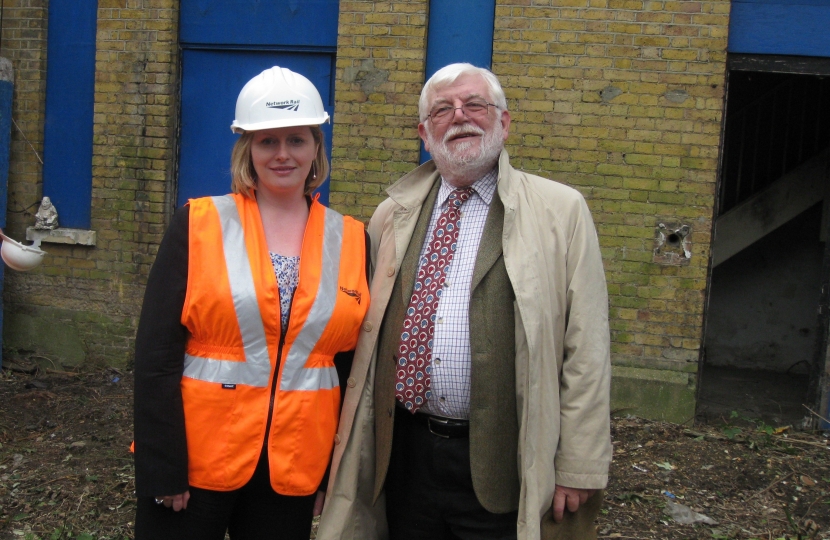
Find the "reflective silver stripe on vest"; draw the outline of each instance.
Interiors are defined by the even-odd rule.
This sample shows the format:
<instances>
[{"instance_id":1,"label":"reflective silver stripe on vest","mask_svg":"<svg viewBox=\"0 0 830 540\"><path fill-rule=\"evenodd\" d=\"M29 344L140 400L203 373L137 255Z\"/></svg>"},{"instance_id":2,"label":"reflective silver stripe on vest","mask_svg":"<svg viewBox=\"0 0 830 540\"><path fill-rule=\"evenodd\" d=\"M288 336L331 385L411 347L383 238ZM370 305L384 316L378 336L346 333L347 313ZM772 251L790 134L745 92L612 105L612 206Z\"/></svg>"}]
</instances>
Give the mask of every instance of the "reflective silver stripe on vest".
<instances>
[{"instance_id":1,"label":"reflective silver stripe on vest","mask_svg":"<svg viewBox=\"0 0 830 540\"><path fill-rule=\"evenodd\" d=\"M333 313L338 291L340 260L344 227L342 216L336 212L326 208L324 230L321 277L318 292L305 322L289 352L283 369L280 387L281 391L330 389L339 385L335 367L313 368L305 368L304 366L312 350L322 335Z\"/></svg>"},{"instance_id":2,"label":"reflective silver stripe on vest","mask_svg":"<svg viewBox=\"0 0 830 540\"><path fill-rule=\"evenodd\" d=\"M259 387L267 387L271 369L265 332L259 308L254 281L245 242L244 231L235 201L231 196L211 197L219 215L222 234L223 248L234 306L242 338L245 355L245 362L221 360L185 355L184 375L191 378L211 382L227 384L241 384Z\"/></svg>"}]
</instances>

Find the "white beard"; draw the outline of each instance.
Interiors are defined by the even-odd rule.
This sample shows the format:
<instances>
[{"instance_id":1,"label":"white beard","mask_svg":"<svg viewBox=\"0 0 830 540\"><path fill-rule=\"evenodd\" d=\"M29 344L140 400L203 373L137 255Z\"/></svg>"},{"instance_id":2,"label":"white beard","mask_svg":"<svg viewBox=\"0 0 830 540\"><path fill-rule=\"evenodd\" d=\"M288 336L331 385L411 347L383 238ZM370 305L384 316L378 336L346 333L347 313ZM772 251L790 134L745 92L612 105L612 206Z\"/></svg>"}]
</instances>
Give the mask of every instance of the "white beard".
<instances>
[{"instance_id":1,"label":"white beard","mask_svg":"<svg viewBox=\"0 0 830 540\"><path fill-rule=\"evenodd\" d=\"M431 155L440 174L450 183L457 186L469 185L481 178L494 167L503 147L503 127L501 122L496 122L491 132L486 132L475 124L469 123L451 127L445 134L443 140L437 142L428 128L427 132ZM463 141L456 144L454 149L450 149L447 143L449 138L463 133L472 133L484 136L480 138L480 150L476 153L469 152L475 141Z\"/></svg>"}]
</instances>

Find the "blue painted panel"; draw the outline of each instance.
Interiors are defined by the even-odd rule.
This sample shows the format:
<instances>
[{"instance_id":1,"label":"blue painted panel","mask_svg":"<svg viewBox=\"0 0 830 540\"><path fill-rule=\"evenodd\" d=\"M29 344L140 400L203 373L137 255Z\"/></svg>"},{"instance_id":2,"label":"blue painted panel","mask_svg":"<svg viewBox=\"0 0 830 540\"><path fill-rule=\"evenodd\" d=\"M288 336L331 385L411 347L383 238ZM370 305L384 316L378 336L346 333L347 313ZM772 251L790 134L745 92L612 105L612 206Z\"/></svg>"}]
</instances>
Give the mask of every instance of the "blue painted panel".
<instances>
[{"instance_id":1,"label":"blue painted panel","mask_svg":"<svg viewBox=\"0 0 830 540\"><path fill-rule=\"evenodd\" d=\"M495 12L495 0L483 0L472 3L447 0L430 0L425 81L437 71L450 63L467 62L479 67L491 68ZM420 163L430 160L429 154L421 143Z\"/></svg>"},{"instance_id":2,"label":"blue painted panel","mask_svg":"<svg viewBox=\"0 0 830 540\"><path fill-rule=\"evenodd\" d=\"M11 125L13 92L14 87L12 81L0 80L0 228L6 227L7 199L8 177L10 151ZM0 284L2 281L2 271L0 271ZM0 267L4 266L0 263Z\"/></svg>"},{"instance_id":3,"label":"blue painted panel","mask_svg":"<svg viewBox=\"0 0 830 540\"><path fill-rule=\"evenodd\" d=\"M795 5L807 5L830 6L830 0L796 0L795 2L792 0L733 0L733 7L735 3L774 4L778 4L790 6Z\"/></svg>"},{"instance_id":4,"label":"blue painted panel","mask_svg":"<svg viewBox=\"0 0 830 540\"><path fill-rule=\"evenodd\" d=\"M78 2L74 0L50 0L49 5L47 52L46 102L44 139L43 194L50 197L58 210L61 227L86 228L90 226L93 124L93 113L97 11L97 2Z\"/></svg>"},{"instance_id":5,"label":"blue painted panel","mask_svg":"<svg viewBox=\"0 0 830 540\"><path fill-rule=\"evenodd\" d=\"M320 93L328 113L332 118L334 112L333 85L334 53L307 53L276 51L260 51L185 49L182 60L181 127L177 204L182 205L190 198L211 195L220 195L230 192L230 156L233 145L239 136L231 132L230 125L234 118L236 99L243 86L253 77L262 71L275 65L288 68L304 75L314 83ZM323 125L329 159L331 159L331 123ZM328 204L329 180L319 189L321 202Z\"/></svg>"},{"instance_id":6,"label":"blue painted panel","mask_svg":"<svg viewBox=\"0 0 830 540\"><path fill-rule=\"evenodd\" d=\"M430 0L427 43L426 80L439 69L449 64L459 62L468 62L479 67L490 68L492 60L492 49L495 13L495 0L488 0L471 3L448 0Z\"/></svg>"},{"instance_id":7,"label":"blue painted panel","mask_svg":"<svg viewBox=\"0 0 830 540\"><path fill-rule=\"evenodd\" d=\"M756 0L752 2L734 2L731 9L728 50L734 53L790 55L820 57L830 57L830 40L827 33L830 28L830 0L801 0L795 5L788 3Z\"/></svg>"},{"instance_id":8,"label":"blue painted panel","mask_svg":"<svg viewBox=\"0 0 830 540\"><path fill-rule=\"evenodd\" d=\"M180 41L187 44L266 45L285 45L295 47L336 47L339 9L339 0L181 0L180 9L181 14Z\"/></svg>"},{"instance_id":9,"label":"blue painted panel","mask_svg":"<svg viewBox=\"0 0 830 540\"><path fill-rule=\"evenodd\" d=\"M11 81L2 80L0 84L0 228L4 228L6 224L7 202L7 189L10 149L13 85ZM5 264L0 261L0 298L3 297ZM0 301L0 351L2 351L2 332L4 313L2 301ZM0 354L0 368L2 368L2 354Z\"/></svg>"}]
</instances>

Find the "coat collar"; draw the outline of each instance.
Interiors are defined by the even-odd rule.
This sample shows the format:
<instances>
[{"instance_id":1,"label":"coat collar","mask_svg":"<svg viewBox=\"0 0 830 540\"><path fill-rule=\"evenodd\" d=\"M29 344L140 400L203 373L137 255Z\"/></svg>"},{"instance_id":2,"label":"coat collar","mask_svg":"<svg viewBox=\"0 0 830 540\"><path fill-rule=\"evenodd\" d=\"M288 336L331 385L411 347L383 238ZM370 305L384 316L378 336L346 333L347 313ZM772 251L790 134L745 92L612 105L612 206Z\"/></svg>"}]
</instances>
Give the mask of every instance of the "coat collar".
<instances>
[{"instance_id":1,"label":"coat collar","mask_svg":"<svg viewBox=\"0 0 830 540\"><path fill-rule=\"evenodd\" d=\"M510 164L509 157L507 150L503 149L499 157L498 166L499 173L497 184L497 193L505 208L505 211L509 214L516 208L517 188L517 184L519 180L516 172Z\"/></svg>"},{"instance_id":2,"label":"coat collar","mask_svg":"<svg viewBox=\"0 0 830 540\"><path fill-rule=\"evenodd\" d=\"M433 161L431 159L403 176L386 190L389 197L400 206L407 210L418 208L422 205L433 184L440 176ZM516 206L512 202L516 196L516 190L514 184L515 173L509 161L509 156L506 149L502 149L498 162L498 171L497 192L505 207L510 208Z\"/></svg>"},{"instance_id":3,"label":"coat collar","mask_svg":"<svg viewBox=\"0 0 830 540\"><path fill-rule=\"evenodd\" d=\"M436 169L434 163L431 159L405 175L387 189L387 193L392 200L400 206L407 210L411 210L420 207L427 196L434 183L440 176Z\"/></svg>"}]
</instances>

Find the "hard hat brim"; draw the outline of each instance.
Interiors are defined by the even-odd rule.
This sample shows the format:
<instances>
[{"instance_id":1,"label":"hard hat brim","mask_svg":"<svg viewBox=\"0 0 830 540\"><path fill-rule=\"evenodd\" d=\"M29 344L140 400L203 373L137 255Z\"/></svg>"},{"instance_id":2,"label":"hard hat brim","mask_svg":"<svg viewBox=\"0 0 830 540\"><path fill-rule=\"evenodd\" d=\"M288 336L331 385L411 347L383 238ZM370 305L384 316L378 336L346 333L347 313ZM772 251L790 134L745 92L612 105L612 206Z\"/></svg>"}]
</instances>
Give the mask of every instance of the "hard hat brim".
<instances>
[{"instance_id":1,"label":"hard hat brim","mask_svg":"<svg viewBox=\"0 0 830 540\"><path fill-rule=\"evenodd\" d=\"M321 117L313 117L277 120L272 120L263 122L246 124L241 124L234 121L230 127L234 133L244 133L244 132L287 127L320 125L331 121L327 112Z\"/></svg>"},{"instance_id":2,"label":"hard hat brim","mask_svg":"<svg viewBox=\"0 0 830 540\"><path fill-rule=\"evenodd\" d=\"M46 253L38 248L23 245L5 236L0 250L0 256L6 264L11 268L18 271L28 271L38 266L42 261Z\"/></svg>"}]
</instances>

